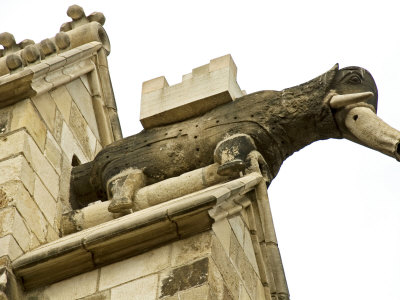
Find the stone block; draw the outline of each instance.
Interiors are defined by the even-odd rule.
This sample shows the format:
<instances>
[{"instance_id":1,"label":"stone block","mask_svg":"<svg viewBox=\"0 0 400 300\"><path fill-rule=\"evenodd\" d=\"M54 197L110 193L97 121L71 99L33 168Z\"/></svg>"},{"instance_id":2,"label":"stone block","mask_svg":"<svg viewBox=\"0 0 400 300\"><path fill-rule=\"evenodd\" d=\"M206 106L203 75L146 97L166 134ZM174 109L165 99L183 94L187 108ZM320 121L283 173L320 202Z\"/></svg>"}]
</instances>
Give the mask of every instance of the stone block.
<instances>
[{"instance_id":1,"label":"stone block","mask_svg":"<svg viewBox=\"0 0 400 300\"><path fill-rule=\"evenodd\" d=\"M107 290L82 298L77 299L79 300L110 300L111 298L111 291L109 290Z\"/></svg>"},{"instance_id":2,"label":"stone block","mask_svg":"<svg viewBox=\"0 0 400 300\"><path fill-rule=\"evenodd\" d=\"M47 136L45 150L45 155L48 160L59 175L61 172L61 149L60 147L55 140L50 132L47 132Z\"/></svg>"},{"instance_id":3,"label":"stone block","mask_svg":"<svg viewBox=\"0 0 400 300\"><path fill-rule=\"evenodd\" d=\"M229 222L235 235L241 246L243 249L244 243L244 224L240 216L236 216L229 219Z\"/></svg>"},{"instance_id":4,"label":"stone block","mask_svg":"<svg viewBox=\"0 0 400 300\"><path fill-rule=\"evenodd\" d=\"M15 130L21 128L26 128L41 150L44 151L45 144L46 138L46 126L42 120L29 99L16 103L12 112L11 130Z\"/></svg>"},{"instance_id":5,"label":"stone block","mask_svg":"<svg viewBox=\"0 0 400 300\"><path fill-rule=\"evenodd\" d=\"M213 237L212 242L212 258L214 262L223 278L225 282L230 294L232 295L233 299L239 299L239 285L241 280L238 273L228 257L225 252L224 248L216 237Z\"/></svg>"},{"instance_id":6,"label":"stone block","mask_svg":"<svg viewBox=\"0 0 400 300\"><path fill-rule=\"evenodd\" d=\"M23 220L19 214L15 207L7 207L9 208L4 208L0 210L0 236L12 235L15 240L18 244L22 251L26 252L30 250L30 232L26 227ZM8 189L4 189L7 195Z\"/></svg>"},{"instance_id":7,"label":"stone block","mask_svg":"<svg viewBox=\"0 0 400 300\"><path fill-rule=\"evenodd\" d=\"M1 109L0 110L0 134L4 134L8 132L10 128L11 115L11 111L10 107L6 107Z\"/></svg>"},{"instance_id":8,"label":"stone block","mask_svg":"<svg viewBox=\"0 0 400 300\"><path fill-rule=\"evenodd\" d=\"M256 274L252 266L248 260L245 254L243 249L236 238L235 235L231 235L230 252L230 258L239 274L246 289L251 298L254 299L256 294L257 285L257 281L260 281Z\"/></svg>"},{"instance_id":9,"label":"stone block","mask_svg":"<svg viewBox=\"0 0 400 300\"><path fill-rule=\"evenodd\" d=\"M72 167L71 163L72 157L71 160L63 153L62 152L61 172L60 181L59 200L62 204L62 208L61 213L65 213L71 210L70 195L70 180Z\"/></svg>"},{"instance_id":10,"label":"stone block","mask_svg":"<svg viewBox=\"0 0 400 300\"><path fill-rule=\"evenodd\" d=\"M232 232L231 227L229 223L226 218L224 218L219 221L213 223L212 228L217 238L223 247L227 255L229 255L230 240L231 232Z\"/></svg>"},{"instance_id":11,"label":"stone block","mask_svg":"<svg viewBox=\"0 0 400 300\"><path fill-rule=\"evenodd\" d=\"M250 297L245 288L242 284L240 287L240 293L239 300L252 300L257 298L250 298Z\"/></svg>"},{"instance_id":12,"label":"stone block","mask_svg":"<svg viewBox=\"0 0 400 300\"><path fill-rule=\"evenodd\" d=\"M211 254L211 236L210 232L205 232L173 243L172 245L171 262L171 266L183 265L189 262L199 258L204 257Z\"/></svg>"},{"instance_id":13,"label":"stone block","mask_svg":"<svg viewBox=\"0 0 400 300\"><path fill-rule=\"evenodd\" d=\"M59 180L57 172L55 170L41 151L30 135L24 130L21 130L11 133L0 140L0 159L3 159L9 156L15 155L22 152L24 156L20 156L1 162L7 165L9 165L16 170L20 167L22 171L20 176L16 175L19 171L12 172L11 170L0 174L0 178L12 178L13 176L17 179L20 178L24 183L32 195L33 191L33 181L34 179L33 172L29 170L29 165L24 161L25 157L33 168L33 169L40 177L54 197L56 198L58 193ZM0 180L0 182L4 182L4 179Z\"/></svg>"},{"instance_id":14,"label":"stone block","mask_svg":"<svg viewBox=\"0 0 400 300\"><path fill-rule=\"evenodd\" d=\"M54 137L58 144L61 144L61 140L63 121L64 121L60 111L56 108L55 126L54 133Z\"/></svg>"},{"instance_id":15,"label":"stone block","mask_svg":"<svg viewBox=\"0 0 400 300\"><path fill-rule=\"evenodd\" d=\"M7 207L9 208L4 208L0 210L0 221L1 219L0 228L0 236L5 236L9 234L13 236L16 241L17 241L24 252L28 251L30 248L29 242L30 240L29 234L30 235L29 231L26 227L23 220L19 214L15 207Z\"/></svg>"},{"instance_id":16,"label":"stone block","mask_svg":"<svg viewBox=\"0 0 400 300\"><path fill-rule=\"evenodd\" d=\"M89 139L86 127L87 127L87 123L86 122L75 103L72 103L71 108L71 117L70 115L69 125L76 138L76 139L81 146L84 153L85 153L86 157L91 158L92 154L90 150Z\"/></svg>"},{"instance_id":17,"label":"stone block","mask_svg":"<svg viewBox=\"0 0 400 300\"><path fill-rule=\"evenodd\" d=\"M30 167L24 156L19 155L15 157L1 162L0 163L0 185L9 181L21 181L28 191L32 194L34 185L34 172Z\"/></svg>"},{"instance_id":18,"label":"stone block","mask_svg":"<svg viewBox=\"0 0 400 300\"><path fill-rule=\"evenodd\" d=\"M178 292L186 290L206 283L208 279L209 259L208 257L199 260L177 268L168 271L162 274L160 288L160 297L172 296Z\"/></svg>"},{"instance_id":19,"label":"stone block","mask_svg":"<svg viewBox=\"0 0 400 300\"><path fill-rule=\"evenodd\" d=\"M62 116L65 122L68 124L70 116L70 112L72 100L72 98L69 93L66 87L65 86L61 86L50 92L51 97L52 97L55 102L57 107L61 113Z\"/></svg>"},{"instance_id":20,"label":"stone block","mask_svg":"<svg viewBox=\"0 0 400 300\"><path fill-rule=\"evenodd\" d=\"M28 145L26 155L34 170L38 175L46 187L55 199L57 199L59 190L59 176L55 170L44 155L39 149L32 139L28 137L27 140Z\"/></svg>"},{"instance_id":21,"label":"stone block","mask_svg":"<svg viewBox=\"0 0 400 300\"><path fill-rule=\"evenodd\" d=\"M68 300L81 298L96 293L96 288L98 276L98 270L94 270L59 282L51 285L44 290L43 295L44 299L46 299L45 297L49 297L47 299Z\"/></svg>"},{"instance_id":22,"label":"stone block","mask_svg":"<svg viewBox=\"0 0 400 300\"><path fill-rule=\"evenodd\" d=\"M207 284L205 284L179 293L179 300L205 300L209 299L212 300L212 298L210 298L209 291L209 285Z\"/></svg>"},{"instance_id":23,"label":"stone block","mask_svg":"<svg viewBox=\"0 0 400 300\"><path fill-rule=\"evenodd\" d=\"M32 101L51 132L54 132L55 124L55 116L56 106L53 99L52 98L48 92L39 95L31 98Z\"/></svg>"},{"instance_id":24,"label":"stone block","mask_svg":"<svg viewBox=\"0 0 400 300\"><path fill-rule=\"evenodd\" d=\"M69 120L70 127L86 156L91 160L95 151L96 143L96 139L94 135L91 131L82 115L81 114L77 106L72 102L71 110L70 121Z\"/></svg>"},{"instance_id":25,"label":"stone block","mask_svg":"<svg viewBox=\"0 0 400 300\"><path fill-rule=\"evenodd\" d=\"M157 293L158 275L154 274L149 276L138 279L115 288L111 289L111 300L119 300L123 299L138 300L157 300Z\"/></svg>"},{"instance_id":26,"label":"stone block","mask_svg":"<svg viewBox=\"0 0 400 300\"><path fill-rule=\"evenodd\" d=\"M34 199L36 203L39 207L41 211L44 215L49 223L53 226L58 212L57 211L57 207L55 199L54 199L38 177L36 176L35 182L34 195Z\"/></svg>"},{"instance_id":27,"label":"stone block","mask_svg":"<svg viewBox=\"0 0 400 300\"><path fill-rule=\"evenodd\" d=\"M78 78L67 84L66 87L71 96L75 103L78 107L81 113L87 122L93 133L94 133L98 140L100 139L98 130L97 123L93 107L92 98L90 94L83 83L80 78Z\"/></svg>"},{"instance_id":28,"label":"stone block","mask_svg":"<svg viewBox=\"0 0 400 300\"><path fill-rule=\"evenodd\" d=\"M61 143L61 147L63 151L64 151L69 161L72 162L72 158L75 154L81 163L85 163L89 161L89 158L85 155L83 151L79 145L76 139L72 133L68 125L64 122L63 125Z\"/></svg>"},{"instance_id":29,"label":"stone block","mask_svg":"<svg viewBox=\"0 0 400 300\"><path fill-rule=\"evenodd\" d=\"M0 237L0 257L7 256L9 257L12 262L14 260L23 254L23 252L15 240L12 235L8 235Z\"/></svg>"},{"instance_id":30,"label":"stone block","mask_svg":"<svg viewBox=\"0 0 400 300\"><path fill-rule=\"evenodd\" d=\"M30 195L21 182L13 182L7 185L7 193L10 194L16 195L16 199L15 204L21 216L25 221L28 227L36 236L41 243L46 243L46 238L48 223L45 219L35 202ZM4 191L6 189L3 187Z\"/></svg>"},{"instance_id":31,"label":"stone block","mask_svg":"<svg viewBox=\"0 0 400 300\"><path fill-rule=\"evenodd\" d=\"M237 69L230 55L228 55L212 60L209 64L193 69L191 74L184 75L181 83L169 87L164 77L156 78L143 83L141 105L140 120L144 128L148 128L184 120L204 113L214 108L219 105L226 103L242 96L242 93L236 81L236 77Z\"/></svg>"},{"instance_id":32,"label":"stone block","mask_svg":"<svg viewBox=\"0 0 400 300\"><path fill-rule=\"evenodd\" d=\"M243 245L244 252L248 260L252 266L257 275L260 276L259 270L256 259L253 244L249 230L246 228L245 227L244 234L244 247Z\"/></svg>"},{"instance_id":33,"label":"stone block","mask_svg":"<svg viewBox=\"0 0 400 300\"><path fill-rule=\"evenodd\" d=\"M104 290L135 279L149 274L158 272L166 268L170 265L170 245L152 250L140 255L106 266L101 269L101 275L99 283L99 290Z\"/></svg>"}]
</instances>

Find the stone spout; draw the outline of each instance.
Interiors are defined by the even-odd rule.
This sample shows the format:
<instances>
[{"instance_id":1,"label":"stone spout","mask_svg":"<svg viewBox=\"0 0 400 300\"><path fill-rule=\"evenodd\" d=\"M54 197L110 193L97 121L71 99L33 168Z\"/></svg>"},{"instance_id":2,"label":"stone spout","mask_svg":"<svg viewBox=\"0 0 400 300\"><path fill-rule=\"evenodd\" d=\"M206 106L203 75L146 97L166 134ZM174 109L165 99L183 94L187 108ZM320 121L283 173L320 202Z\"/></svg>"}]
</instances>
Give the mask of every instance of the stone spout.
<instances>
[{"instance_id":1,"label":"stone spout","mask_svg":"<svg viewBox=\"0 0 400 300\"><path fill-rule=\"evenodd\" d=\"M400 161L400 131L393 128L380 119L371 108L364 106L359 106L350 108L344 119L344 125L349 133L344 133L344 137L348 139L373 149L390 156Z\"/></svg>"}]
</instances>

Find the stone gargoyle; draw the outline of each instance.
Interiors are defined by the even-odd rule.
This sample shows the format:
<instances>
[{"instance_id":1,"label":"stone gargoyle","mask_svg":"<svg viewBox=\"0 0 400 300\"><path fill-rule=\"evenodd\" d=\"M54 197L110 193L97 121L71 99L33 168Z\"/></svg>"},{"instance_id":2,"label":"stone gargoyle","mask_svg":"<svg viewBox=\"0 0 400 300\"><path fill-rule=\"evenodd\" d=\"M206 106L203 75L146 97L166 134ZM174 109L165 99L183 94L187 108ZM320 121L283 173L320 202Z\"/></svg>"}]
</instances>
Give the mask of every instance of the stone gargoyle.
<instances>
[{"instance_id":1,"label":"stone gargoyle","mask_svg":"<svg viewBox=\"0 0 400 300\"><path fill-rule=\"evenodd\" d=\"M262 91L247 95L227 104L221 105L202 115L181 122L144 130L137 134L115 142L104 148L93 161L76 167L72 171L72 187L79 194L87 198L106 200L111 199L109 212L118 212L134 207L134 193L141 187L199 168L215 163L219 163L217 174L224 175L236 174L245 169L251 155L257 154L259 166L268 185L277 174L284 160L295 152L316 141L331 138L345 138L376 150L400 160L400 133L376 116L378 92L373 78L367 70L359 67L350 67L339 69L336 64L331 70L306 83L280 91ZM124 181L130 180L129 188L124 188Z\"/></svg>"}]
</instances>

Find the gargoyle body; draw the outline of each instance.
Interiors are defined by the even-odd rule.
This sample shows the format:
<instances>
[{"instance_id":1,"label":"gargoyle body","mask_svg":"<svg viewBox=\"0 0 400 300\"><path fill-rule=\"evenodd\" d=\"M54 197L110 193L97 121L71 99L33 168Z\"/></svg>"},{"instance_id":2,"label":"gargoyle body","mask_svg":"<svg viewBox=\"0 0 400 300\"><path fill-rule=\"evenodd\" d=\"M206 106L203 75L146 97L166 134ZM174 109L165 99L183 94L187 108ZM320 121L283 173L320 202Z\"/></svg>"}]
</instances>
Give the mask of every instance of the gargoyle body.
<instances>
[{"instance_id":1,"label":"gargoyle body","mask_svg":"<svg viewBox=\"0 0 400 300\"><path fill-rule=\"evenodd\" d=\"M261 154L260 165L268 183L277 175L284 160L295 152L315 141L331 138L346 138L391 156L399 160L400 156L399 150L400 133L390 127L376 116L377 102L377 90L374 80L367 70L357 67L350 67L339 70L337 66L309 82L281 91L263 91L244 96L232 102L218 107L202 115L178 123L150 129L116 142L104 148L92 162L73 168L72 186L79 194L98 199L116 198L112 188L126 170L137 170L141 177L135 177L139 185L154 183L216 162L221 163L217 173L225 175L243 170L246 166L246 158L253 150ZM118 211L118 204L116 209L109 207L110 211ZM123 175L122 184L127 177Z\"/></svg>"}]
</instances>

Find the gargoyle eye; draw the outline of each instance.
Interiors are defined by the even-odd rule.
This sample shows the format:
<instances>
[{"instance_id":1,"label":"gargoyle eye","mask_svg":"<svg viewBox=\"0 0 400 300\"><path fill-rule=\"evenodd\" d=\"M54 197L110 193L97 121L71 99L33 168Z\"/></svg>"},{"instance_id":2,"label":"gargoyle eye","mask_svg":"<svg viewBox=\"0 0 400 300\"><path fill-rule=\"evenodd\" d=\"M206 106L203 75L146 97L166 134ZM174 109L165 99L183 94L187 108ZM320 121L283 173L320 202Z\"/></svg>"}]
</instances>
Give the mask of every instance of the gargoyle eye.
<instances>
[{"instance_id":1,"label":"gargoyle eye","mask_svg":"<svg viewBox=\"0 0 400 300\"><path fill-rule=\"evenodd\" d=\"M361 83L361 79L359 75L355 74L351 76L346 82L346 83L351 84L359 84Z\"/></svg>"}]
</instances>

